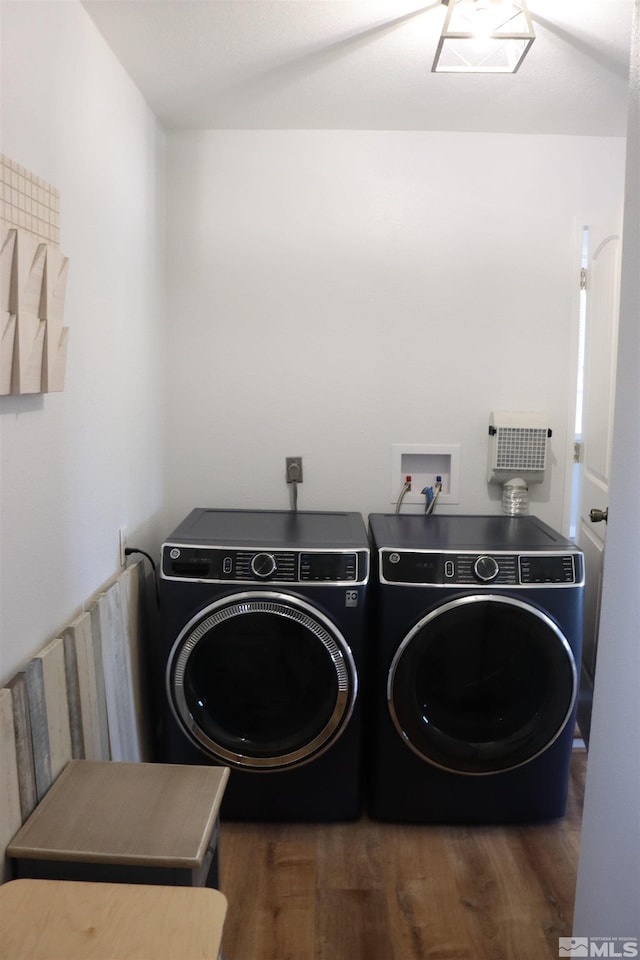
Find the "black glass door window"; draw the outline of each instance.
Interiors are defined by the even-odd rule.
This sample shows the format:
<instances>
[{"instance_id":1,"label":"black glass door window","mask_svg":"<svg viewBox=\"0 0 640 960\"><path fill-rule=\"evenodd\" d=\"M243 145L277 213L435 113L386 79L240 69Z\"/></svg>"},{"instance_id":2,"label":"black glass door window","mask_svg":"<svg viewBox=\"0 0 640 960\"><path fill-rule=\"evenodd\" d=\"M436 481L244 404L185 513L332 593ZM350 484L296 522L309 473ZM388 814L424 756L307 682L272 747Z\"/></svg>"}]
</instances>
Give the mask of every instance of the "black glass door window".
<instances>
[{"instance_id":1,"label":"black glass door window","mask_svg":"<svg viewBox=\"0 0 640 960\"><path fill-rule=\"evenodd\" d=\"M521 601L490 597L470 597L448 603L422 620L406 638L396 654L389 674L388 695L391 714L397 729L407 744L425 759L443 768L466 773L492 773L518 766L539 754L556 738L568 720L576 695L576 666L568 643L552 620Z\"/></svg>"},{"instance_id":2,"label":"black glass door window","mask_svg":"<svg viewBox=\"0 0 640 960\"><path fill-rule=\"evenodd\" d=\"M282 600L256 598L219 605L200 620L181 641L173 659L170 684L175 705L184 725L202 748L228 762L251 767L288 765L303 761L326 746L350 716L357 684L350 652L335 630L329 630L315 612Z\"/></svg>"}]
</instances>

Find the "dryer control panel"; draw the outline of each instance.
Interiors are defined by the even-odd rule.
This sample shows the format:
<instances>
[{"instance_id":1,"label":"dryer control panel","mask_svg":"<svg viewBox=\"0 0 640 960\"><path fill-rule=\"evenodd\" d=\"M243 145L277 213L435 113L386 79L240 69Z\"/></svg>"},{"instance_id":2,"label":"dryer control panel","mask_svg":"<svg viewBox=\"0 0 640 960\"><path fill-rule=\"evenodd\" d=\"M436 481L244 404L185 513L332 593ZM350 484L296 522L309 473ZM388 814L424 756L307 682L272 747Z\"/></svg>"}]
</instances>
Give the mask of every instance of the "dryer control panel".
<instances>
[{"instance_id":1,"label":"dryer control panel","mask_svg":"<svg viewBox=\"0 0 640 960\"><path fill-rule=\"evenodd\" d=\"M205 582L344 583L365 583L368 577L368 551L315 550L249 549L240 549L164 544L162 554L162 575L164 579Z\"/></svg>"},{"instance_id":2,"label":"dryer control panel","mask_svg":"<svg viewBox=\"0 0 640 960\"><path fill-rule=\"evenodd\" d=\"M414 585L463 586L557 586L580 585L583 580L582 554L578 553L521 554L494 552L487 554L474 552L454 553L446 552L395 550L384 547L379 553L381 583Z\"/></svg>"}]
</instances>

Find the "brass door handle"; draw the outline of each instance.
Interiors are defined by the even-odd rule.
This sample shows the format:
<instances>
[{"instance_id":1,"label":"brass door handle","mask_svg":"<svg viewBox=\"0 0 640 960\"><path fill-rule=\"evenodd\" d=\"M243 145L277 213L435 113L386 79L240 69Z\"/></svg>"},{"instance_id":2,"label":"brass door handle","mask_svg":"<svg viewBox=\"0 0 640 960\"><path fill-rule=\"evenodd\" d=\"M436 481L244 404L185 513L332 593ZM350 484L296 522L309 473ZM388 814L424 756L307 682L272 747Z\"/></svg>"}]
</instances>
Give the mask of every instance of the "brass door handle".
<instances>
[{"instance_id":1,"label":"brass door handle","mask_svg":"<svg viewBox=\"0 0 640 960\"><path fill-rule=\"evenodd\" d=\"M595 523L603 521L606 523L608 522L608 506L604 511L599 509L591 509L590 514L589 514L591 522Z\"/></svg>"}]
</instances>

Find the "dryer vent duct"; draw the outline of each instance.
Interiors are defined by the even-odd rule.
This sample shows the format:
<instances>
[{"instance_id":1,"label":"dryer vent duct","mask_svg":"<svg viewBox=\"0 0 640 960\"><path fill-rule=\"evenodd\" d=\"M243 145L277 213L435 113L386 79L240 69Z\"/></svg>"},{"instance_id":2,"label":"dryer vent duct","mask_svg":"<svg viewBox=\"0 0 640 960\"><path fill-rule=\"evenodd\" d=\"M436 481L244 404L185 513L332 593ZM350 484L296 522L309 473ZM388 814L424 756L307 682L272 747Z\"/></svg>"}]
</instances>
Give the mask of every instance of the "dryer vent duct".
<instances>
[{"instance_id":1,"label":"dryer vent duct","mask_svg":"<svg viewBox=\"0 0 640 960\"><path fill-rule=\"evenodd\" d=\"M488 482L504 483L515 477L523 478L528 484L542 482L546 468L548 441L552 433L548 426L548 417L545 413L498 411L491 414L489 429Z\"/></svg>"}]
</instances>

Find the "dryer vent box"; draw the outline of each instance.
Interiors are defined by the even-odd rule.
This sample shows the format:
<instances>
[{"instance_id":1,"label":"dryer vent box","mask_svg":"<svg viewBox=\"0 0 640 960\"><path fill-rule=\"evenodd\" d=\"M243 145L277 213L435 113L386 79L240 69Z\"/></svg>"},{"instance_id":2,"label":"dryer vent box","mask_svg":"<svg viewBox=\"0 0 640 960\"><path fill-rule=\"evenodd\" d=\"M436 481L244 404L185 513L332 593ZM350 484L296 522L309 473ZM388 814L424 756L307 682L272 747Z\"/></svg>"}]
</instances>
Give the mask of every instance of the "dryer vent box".
<instances>
[{"instance_id":1,"label":"dryer vent box","mask_svg":"<svg viewBox=\"0 0 640 960\"><path fill-rule=\"evenodd\" d=\"M548 417L545 413L500 411L491 413L489 432L488 481L504 483L515 477L520 477L530 483L542 482L547 464L548 440L552 436L548 424Z\"/></svg>"}]
</instances>

